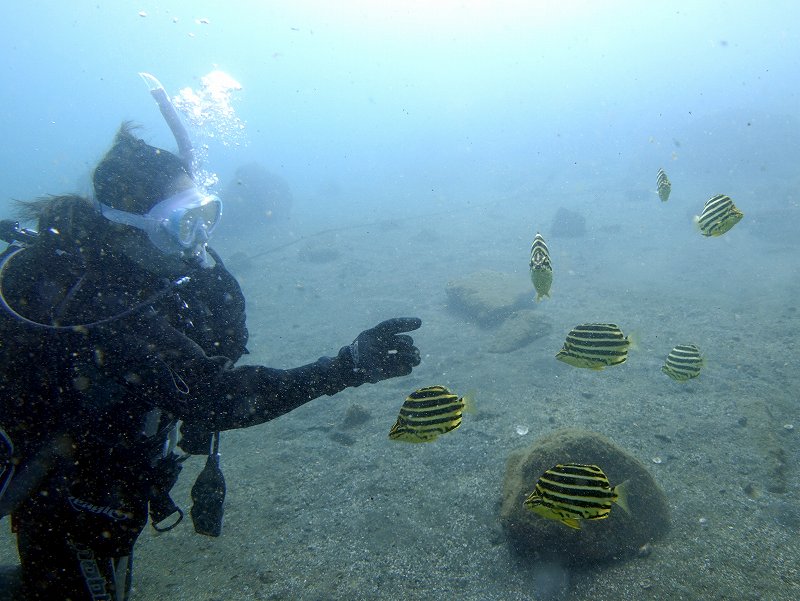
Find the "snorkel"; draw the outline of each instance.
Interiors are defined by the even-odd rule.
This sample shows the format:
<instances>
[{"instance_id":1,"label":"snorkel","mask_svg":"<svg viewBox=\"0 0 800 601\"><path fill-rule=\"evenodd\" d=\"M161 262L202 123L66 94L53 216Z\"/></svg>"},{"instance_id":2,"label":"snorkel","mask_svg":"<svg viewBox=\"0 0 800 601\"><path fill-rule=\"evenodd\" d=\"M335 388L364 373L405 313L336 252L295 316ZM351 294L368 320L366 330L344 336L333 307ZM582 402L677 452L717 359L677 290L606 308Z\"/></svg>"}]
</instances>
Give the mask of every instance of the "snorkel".
<instances>
[{"instance_id":1,"label":"snorkel","mask_svg":"<svg viewBox=\"0 0 800 601\"><path fill-rule=\"evenodd\" d=\"M97 194L94 200L98 211L108 220L120 224L131 226L145 232L152 243L163 253L196 260L204 267L210 267L206 245L209 236L221 216L222 204L219 198L198 186L195 181L198 169L196 153L186 128L176 108L160 81L149 73L141 72L140 76L147 85L178 145L178 154L165 153L181 163L180 172L188 176L175 193L164 198L151 198L148 203L156 202L142 215L139 210L123 209L104 199L117 197Z\"/></svg>"},{"instance_id":2,"label":"snorkel","mask_svg":"<svg viewBox=\"0 0 800 601\"><path fill-rule=\"evenodd\" d=\"M172 133L178 145L179 156L183 159L189 169L189 174L194 177L195 163L194 149L186 129L174 106L168 96L165 89L158 79L151 74L144 72L138 73L148 86L152 97L154 98L159 107L161 113Z\"/></svg>"}]
</instances>

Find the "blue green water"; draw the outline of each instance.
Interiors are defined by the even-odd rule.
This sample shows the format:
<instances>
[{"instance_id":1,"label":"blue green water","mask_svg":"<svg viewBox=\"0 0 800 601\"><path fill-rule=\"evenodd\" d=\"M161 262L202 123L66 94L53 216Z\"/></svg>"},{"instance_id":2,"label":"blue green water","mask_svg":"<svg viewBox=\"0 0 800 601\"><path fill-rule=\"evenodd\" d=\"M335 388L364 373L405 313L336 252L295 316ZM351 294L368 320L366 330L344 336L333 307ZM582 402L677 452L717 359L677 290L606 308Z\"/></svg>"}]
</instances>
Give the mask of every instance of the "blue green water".
<instances>
[{"instance_id":1,"label":"blue green water","mask_svg":"<svg viewBox=\"0 0 800 601\"><path fill-rule=\"evenodd\" d=\"M223 436L223 463L229 487L224 535L215 541L195 535L188 524L165 536L142 535L137 551L134 598L217 599L531 599L664 599L796 599L799 591L797 443L799 384L797 368L800 151L798 6L791 2L657 2L436 2L239 2L227 9L213 2L33 2L6 10L2 37L4 109L0 114L4 192L0 217L13 215L13 200L87 189L88 177L124 118L139 122L148 141L171 149L175 145L137 72L151 71L171 93L202 87L202 77L219 68L242 84L230 99L243 131L193 129L222 191L240 165L257 162L287 182L294 198L289 219L219 241L222 256L261 256L230 263L248 298L251 362L289 368L331 353L383 318L418 314L424 323L416 338L424 360L411 376L318 399L273 423ZM520 565L508 549L497 520L507 454L560 427L583 427L606 435L646 464L670 501L673 529L648 558L584 571ZM488 353L495 333L447 307L446 282L485 269L511 274L528 286L528 249L537 229L546 236L555 268L552 298L531 306L551 323L553 333L511 354ZM394 445L386 437L404 397L415 388L436 383L475 393L479 411L456 431L429 445ZM570 327L590 321L614 321L641 340L626 364L598 373L561 364L553 358ZM729 194L746 217L721 238L704 239L691 224L710 195ZM708 361L699 379L681 386L659 370L675 343L698 344ZM548 236L559 207L580 212L587 222L586 235L570 239ZM340 430L349 406L365 407L372 418L352 430ZM672 196L662 204L655 191L656 171L663 167L672 181ZM174 497L187 508L194 465L188 465ZM16 561L6 525L0 537L0 564ZM332 251L332 261L307 260Z\"/></svg>"}]
</instances>

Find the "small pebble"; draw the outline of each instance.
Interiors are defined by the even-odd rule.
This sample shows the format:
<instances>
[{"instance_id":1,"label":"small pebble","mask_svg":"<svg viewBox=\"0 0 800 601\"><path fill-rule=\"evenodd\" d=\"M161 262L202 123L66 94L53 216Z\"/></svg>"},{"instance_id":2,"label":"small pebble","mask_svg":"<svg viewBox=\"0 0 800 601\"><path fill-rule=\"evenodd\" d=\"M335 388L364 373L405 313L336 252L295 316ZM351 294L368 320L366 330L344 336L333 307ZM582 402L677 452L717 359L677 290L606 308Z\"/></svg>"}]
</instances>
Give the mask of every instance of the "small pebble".
<instances>
[{"instance_id":1,"label":"small pebble","mask_svg":"<svg viewBox=\"0 0 800 601\"><path fill-rule=\"evenodd\" d=\"M758 491L755 486L751 483L747 483L743 488L744 493L751 499L755 499L759 496Z\"/></svg>"},{"instance_id":2,"label":"small pebble","mask_svg":"<svg viewBox=\"0 0 800 601\"><path fill-rule=\"evenodd\" d=\"M645 580L640 581L640 585L643 590L648 590L653 587L651 581L645 579Z\"/></svg>"},{"instance_id":3,"label":"small pebble","mask_svg":"<svg viewBox=\"0 0 800 601\"><path fill-rule=\"evenodd\" d=\"M794 425L792 424L784 424L783 427L786 431L793 431L794 429Z\"/></svg>"},{"instance_id":4,"label":"small pebble","mask_svg":"<svg viewBox=\"0 0 800 601\"><path fill-rule=\"evenodd\" d=\"M653 551L653 547L650 543L646 543L640 547L637 552L637 555L642 558L647 557L651 555Z\"/></svg>"},{"instance_id":5,"label":"small pebble","mask_svg":"<svg viewBox=\"0 0 800 601\"><path fill-rule=\"evenodd\" d=\"M708 523L708 519L704 517L700 517L698 521L701 527L702 526L706 526Z\"/></svg>"},{"instance_id":6,"label":"small pebble","mask_svg":"<svg viewBox=\"0 0 800 601\"><path fill-rule=\"evenodd\" d=\"M525 435L529 432L529 428L527 426L523 425L519 424L521 425L516 425L515 429L516 433L520 436L524 436Z\"/></svg>"},{"instance_id":7,"label":"small pebble","mask_svg":"<svg viewBox=\"0 0 800 601\"><path fill-rule=\"evenodd\" d=\"M654 464L660 464L663 462L662 458L658 457L654 457L653 456L652 461Z\"/></svg>"}]
</instances>

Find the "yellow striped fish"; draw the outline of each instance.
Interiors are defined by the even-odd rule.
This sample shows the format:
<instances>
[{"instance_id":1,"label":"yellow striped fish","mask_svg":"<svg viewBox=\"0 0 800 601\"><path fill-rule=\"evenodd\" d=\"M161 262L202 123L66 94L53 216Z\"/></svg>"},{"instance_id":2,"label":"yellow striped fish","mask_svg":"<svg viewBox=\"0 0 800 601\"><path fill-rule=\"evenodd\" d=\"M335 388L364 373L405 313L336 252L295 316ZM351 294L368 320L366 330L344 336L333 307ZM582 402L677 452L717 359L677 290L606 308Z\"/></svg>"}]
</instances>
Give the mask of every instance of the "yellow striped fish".
<instances>
[{"instance_id":1,"label":"yellow striped fish","mask_svg":"<svg viewBox=\"0 0 800 601\"><path fill-rule=\"evenodd\" d=\"M691 344L689 345L678 345L670 352L662 369L665 374L678 381L684 381L698 377L704 364L704 360L697 346Z\"/></svg>"},{"instance_id":2,"label":"yellow striped fish","mask_svg":"<svg viewBox=\"0 0 800 601\"><path fill-rule=\"evenodd\" d=\"M625 336L616 324L602 323L590 323L577 326L570 331L562 348L556 355L556 359L577 367L601 370L607 366L617 365L626 361L629 349L633 346L630 336Z\"/></svg>"},{"instance_id":3,"label":"yellow striped fish","mask_svg":"<svg viewBox=\"0 0 800 601\"><path fill-rule=\"evenodd\" d=\"M695 217L695 221L704 236L720 236L728 231L743 218L743 213L735 206L730 198L725 195L719 194L710 198L705 204L701 215Z\"/></svg>"},{"instance_id":4,"label":"yellow striped fish","mask_svg":"<svg viewBox=\"0 0 800 601\"><path fill-rule=\"evenodd\" d=\"M660 168L657 174L657 191L661 201L665 203L668 199L671 191L671 183L663 169L664 168Z\"/></svg>"},{"instance_id":5,"label":"yellow striped fish","mask_svg":"<svg viewBox=\"0 0 800 601\"><path fill-rule=\"evenodd\" d=\"M409 395L400 409L399 415L389 434L389 438L393 440L417 443L433 441L440 435L458 428L462 421L462 415L464 411L470 411L470 397L460 397L441 385L436 385L419 389Z\"/></svg>"},{"instance_id":6,"label":"yellow striped fish","mask_svg":"<svg viewBox=\"0 0 800 601\"><path fill-rule=\"evenodd\" d=\"M536 299L537 303L542 297L550 297L549 291L552 283L553 275L551 261L548 248L541 234L537 232L531 247L530 264L529 262L531 280L537 293Z\"/></svg>"},{"instance_id":7,"label":"yellow striped fish","mask_svg":"<svg viewBox=\"0 0 800 601\"><path fill-rule=\"evenodd\" d=\"M627 502L626 481L612 488L602 469L595 465L571 464L559 464L544 472L536 483L535 488L524 501L524 506L542 517L555 520L575 529L581 529L580 520L595 520L606 519L610 514L612 504L617 503L626 513L630 513Z\"/></svg>"}]
</instances>

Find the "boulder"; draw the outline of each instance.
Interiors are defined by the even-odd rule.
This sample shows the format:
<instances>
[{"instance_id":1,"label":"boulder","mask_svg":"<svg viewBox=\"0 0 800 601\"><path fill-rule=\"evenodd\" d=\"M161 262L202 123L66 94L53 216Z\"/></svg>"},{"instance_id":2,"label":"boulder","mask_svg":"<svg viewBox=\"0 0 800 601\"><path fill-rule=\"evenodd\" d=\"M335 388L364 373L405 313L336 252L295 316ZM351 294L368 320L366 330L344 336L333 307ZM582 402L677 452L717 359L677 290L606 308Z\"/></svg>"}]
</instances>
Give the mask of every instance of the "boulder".
<instances>
[{"instance_id":1,"label":"boulder","mask_svg":"<svg viewBox=\"0 0 800 601\"><path fill-rule=\"evenodd\" d=\"M446 289L449 307L455 309L485 326L497 325L517 309L530 304L532 296L532 288L527 276L485 270L470 274L462 278L448 282Z\"/></svg>"},{"instance_id":2,"label":"boulder","mask_svg":"<svg viewBox=\"0 0 800 601\"><path fill-rule=\"evenodd\" d=\"M498 327L493 340L488 349L492 353L509 353L524 347L537 339L548 335L552 330L552 326L549 320L540 313L532 309L521 309L514 312Z\"/></svg>"},{"instance_id":3,"label":"boulder","mask_svg":"<svg viewBox=\"0 0 800 601\"><path fill-rule=\"evenodd\" d=\"M521 555L555 560L571 566L587 566L634 556L641 547L664 536L670 528L669 511L665 496L643 464L630 454L599 434L577 429L563 429L533 442L529 447L513 452L508 459L504 483L500 520L511 548ZM612 487L625 482L630 515L614 503L609 518L601 520L581 520L581 529L573 529L557 521L542 517L524 507L523 503L544 471L560 463L593 464L599 466L607 476Z\"/></svg>"}]
</instances>

